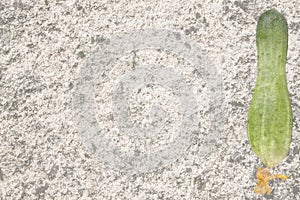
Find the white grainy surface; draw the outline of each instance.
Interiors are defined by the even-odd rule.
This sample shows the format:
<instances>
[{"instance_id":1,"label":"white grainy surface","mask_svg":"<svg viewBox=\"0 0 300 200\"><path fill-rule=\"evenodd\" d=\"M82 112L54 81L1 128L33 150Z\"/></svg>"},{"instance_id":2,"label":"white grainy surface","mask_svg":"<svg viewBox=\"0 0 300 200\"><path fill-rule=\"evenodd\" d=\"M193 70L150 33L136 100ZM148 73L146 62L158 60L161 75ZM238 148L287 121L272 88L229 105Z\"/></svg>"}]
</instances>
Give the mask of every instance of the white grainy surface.
<instances>
[{"instance_id":1,"label":"white grainy surface","mask_svg":"<svg viewBox=\"0 0 300 200\"><path fill-rule=\"evenodd\" d=\"M131 1L47 0L43 1L29 0L2 0L0 4L0 169L0 199L168 199L300 199L299 132L300 108L300 3L296 0L282 1L275 3L271 1L213 1L209 0L197 1ZM136 145L140 152L152 150L160 147L172 134L164 131L154 144L139 141L135 144L124 134L118 135L118 130L107 117L109 112L103 104L111 98L111 87L118 75L131 70L133 59L137 66L149 63L158 63L180 69L194 87L202 90L197 97L203 97L204 101L197 99L199 110L199 126L198 135L187 150L173 162L148 173L130 175L112 168L94 157L83 144L80 133L74 124L72 103L75 81L79 71L84 66L86 59L96 48L98 44L107 42L115 35L123 32L147 28L174 30L197 42L198 46L207 51L222 79L226 105L224 113L224 127L212 152L205 159L200 153L203 136L211 125L206 116L209 112L205 98L207 87L192 74L193 66L172 54L153 50L137 51L135 56L131 53L120 58L108 76L103 87L97 88L97 118L102 126L111 130L112 138L120 139L119 148L126 152L132 152L132 145ZM273 171L291 175L285 182L275 181L271 183L273 190L272 194L262 197L254 194L253 189L256 183L255 171L263 163L251 152L246 129L248 108L256 76L256 57L255 34L258 17L266 10L273 7L283 13L288 21L289 31L289 44L287 66L287 78L294 114L294 127L293 138L289 156ZM176 121L179 116L176 112L178 103L171 93L160 86L152 88L144 88L140 93L131 95L132 120L142 121L142 127L148 127L148 123L141 113L149 107L149 103L160 102L170 117L170 129L176 129Z\"/></svg>"}]
</instances>

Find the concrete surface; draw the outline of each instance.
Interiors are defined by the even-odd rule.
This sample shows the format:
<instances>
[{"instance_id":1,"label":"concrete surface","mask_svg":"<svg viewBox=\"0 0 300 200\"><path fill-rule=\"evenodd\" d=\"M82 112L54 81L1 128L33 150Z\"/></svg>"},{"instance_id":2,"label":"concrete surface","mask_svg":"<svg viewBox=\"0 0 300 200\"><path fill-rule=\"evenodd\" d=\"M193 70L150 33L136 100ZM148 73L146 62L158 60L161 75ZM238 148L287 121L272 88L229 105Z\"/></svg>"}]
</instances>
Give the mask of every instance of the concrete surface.
<instances>
[{"instance_id":1,"label":"concrete surface","mask_svg":"<svg viewBox=\"0 0 300 200\"><path fill-rule=\"evenodd\" d=\"M199 1L120 1L34 0L2 0L0 4L0 189L0 199L194 199L300 199L299 133L300 108L300 3L296 1ZM284 182L276 180L270 183L273 189L271 195L260 196L253 193L256 169L263 164L251 151L246 130L248 108L256 76L256 54L255 37L256 25L259 15L269 8L275 8L285 15L289 28L289 46L286 70L289 90L293 107L294 117L293 139L288 157L272 171L287 174L291 177Z\"/></svg>"}]
</instances>

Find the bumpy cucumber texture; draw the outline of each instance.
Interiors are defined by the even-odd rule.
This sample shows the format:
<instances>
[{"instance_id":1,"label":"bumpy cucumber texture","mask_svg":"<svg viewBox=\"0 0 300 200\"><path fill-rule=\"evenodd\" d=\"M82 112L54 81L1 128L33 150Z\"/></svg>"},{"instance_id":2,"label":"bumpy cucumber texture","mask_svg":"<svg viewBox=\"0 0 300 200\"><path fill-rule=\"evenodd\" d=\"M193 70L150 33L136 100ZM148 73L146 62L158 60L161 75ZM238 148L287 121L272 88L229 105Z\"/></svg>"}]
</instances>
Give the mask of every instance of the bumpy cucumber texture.
<instances>
[{"instance_id":1,"label":"bumpy cucumber texture","mask_svg":"<svg viewBox=\"0 0 300 200\"><path fill-rule=\"evenodd\" d=\"M258 73L252 99L249 110L248 117L248 135L253 152L258 156L267 167L275 167L288 155L292 134L292 112L286 80L285 67L288 44L288 31L286 18L273 8L260 16L257 27L256 39L258 64Z\"/></svg>"}]
</instances>

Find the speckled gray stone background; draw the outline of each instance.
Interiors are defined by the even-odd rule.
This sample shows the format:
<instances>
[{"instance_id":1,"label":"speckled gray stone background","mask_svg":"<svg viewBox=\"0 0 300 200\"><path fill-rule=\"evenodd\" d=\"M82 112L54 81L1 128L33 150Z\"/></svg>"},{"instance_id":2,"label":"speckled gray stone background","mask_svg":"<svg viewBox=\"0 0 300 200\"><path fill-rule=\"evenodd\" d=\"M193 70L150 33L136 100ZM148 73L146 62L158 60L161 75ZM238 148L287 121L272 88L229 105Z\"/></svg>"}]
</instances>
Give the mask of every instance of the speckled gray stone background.
<instances>
[{"instance_id":1,"label":"speckled gray stone background","mask_svg":"<svg viewBox=\"0 0 300 200\"><path fill-rule=\"evenodd\" d=\"M184 2L176 0L172 1L107 1L47 0L43 1L29 0L2 0L0 4L0 170L0 199L300 199L300 168L299 163L300 123L300 4L297 0L291 1L213 1L209 0ZM203 139L213 122L206 119L206 115L210 112L205 93L209 93L207 85L193 73L194 67L170 52L141 50L127 54L120 58L112 70L106 72L107 77L99 80L101 87L97 87L97 121L107 123L102 125L115 140L121 140L118 144L121 150L131 152L133 143L124 135L115 135L114 118L110 118L105 106L107 99L111 98L110 77L115 80L120 75L146 64L158 64L179 69L191 84L202 92L194 92L197 97L202 95L204 101L198 101L199 115L199 126L198 133L188 148L172 162L146 173L130 174L112 167L95 156L84 143L84 139L75 124L73 103L76 81L89 56L95 51L100 43L104 44L118 34L147 28L174 30L196 42L198 46L206 52L221 78L226 105L223 113L224 123L221 132L210 153L204 157L201 153L203 149ZM274 192L264 197L254 194L253 189L256 183L255 176L256 169L262 164L250 149L246 130L247 112L256 76L256 52L255 39L256 23L260 14L270 8L275 8L284 14L288 22L289 32L289 47L287 65L287 78L294 114L293 139L289 156L273 171L290 175L285 182L277 181L270 182ZM172 93L160 86L142 88L140 93L134 93L130 100L130 104L133 108L131 118L136 121L144 121L142 112L152 100L165 108L166 113L159 113L156 109L152 110L157 116L173 115L168 125L175 129L178 103ZM173 135L165 131L154 144L136 141L140 152L158 148ZM142 126L147 127L146 121ZM159 96L165 94L164 98Z\"/></svg>"}]
</instances>

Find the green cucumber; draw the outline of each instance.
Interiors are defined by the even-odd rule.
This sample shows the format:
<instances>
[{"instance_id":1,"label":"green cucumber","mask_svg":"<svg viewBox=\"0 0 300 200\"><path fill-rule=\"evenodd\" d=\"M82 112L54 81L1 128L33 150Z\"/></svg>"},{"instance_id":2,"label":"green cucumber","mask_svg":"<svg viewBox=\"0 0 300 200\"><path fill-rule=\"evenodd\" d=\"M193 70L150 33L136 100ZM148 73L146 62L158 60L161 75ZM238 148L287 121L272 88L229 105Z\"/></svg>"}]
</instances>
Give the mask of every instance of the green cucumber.
<instances>
[{"instance_id":1,"label":"green cucumber","mask_svg":"<svg viewBox=\"0 0 300 200\"><path fill-rule=\"evenodd\" d=\"M253 95L248 114L248 135L252 150L261 160L267 167L275 167L287 156L290 146L292 134L292 113L290 100L286 80L285 67L288 44L288 29L286 20L283 15L274 9L271 9L261 15L258 22L257 27L256 39L258 64L258 71L256 83L254 90Z\"/></svg>"}]
</instances>

